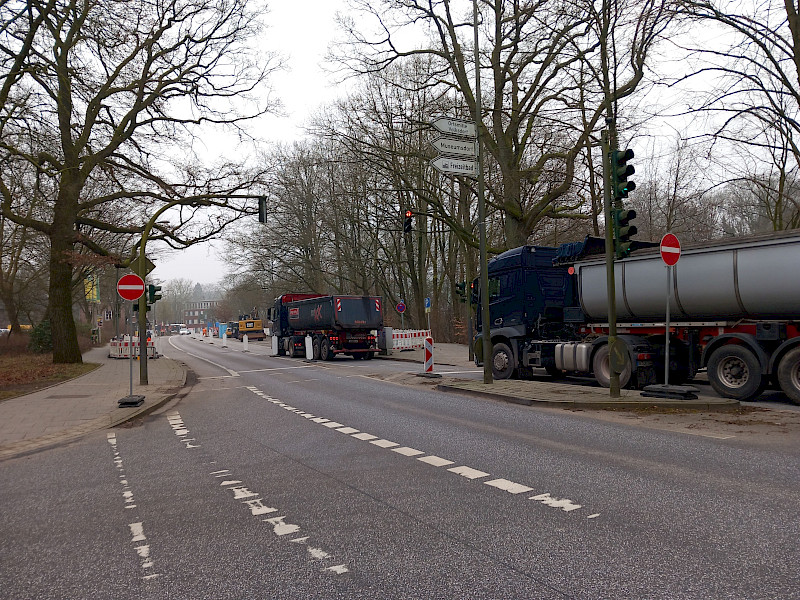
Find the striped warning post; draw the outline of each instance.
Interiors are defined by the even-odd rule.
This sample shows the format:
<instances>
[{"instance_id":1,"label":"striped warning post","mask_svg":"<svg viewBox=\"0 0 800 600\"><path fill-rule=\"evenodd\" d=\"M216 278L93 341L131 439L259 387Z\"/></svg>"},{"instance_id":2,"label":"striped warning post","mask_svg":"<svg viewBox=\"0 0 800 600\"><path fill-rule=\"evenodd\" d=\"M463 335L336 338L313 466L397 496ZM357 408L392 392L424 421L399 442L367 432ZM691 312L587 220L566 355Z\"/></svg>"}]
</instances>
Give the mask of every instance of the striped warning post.
<instances>
[{"instance_id":1,"label":"striped warning post","mask_svg":"<svg viewBox=\"0 0 800 600\"><path fill-rule=\"evenodd\" d=\"M426 337L424 343L424 373L432 373L434 364L433 357L433 341L432 337Z\"/></svg>"}]
</instances>

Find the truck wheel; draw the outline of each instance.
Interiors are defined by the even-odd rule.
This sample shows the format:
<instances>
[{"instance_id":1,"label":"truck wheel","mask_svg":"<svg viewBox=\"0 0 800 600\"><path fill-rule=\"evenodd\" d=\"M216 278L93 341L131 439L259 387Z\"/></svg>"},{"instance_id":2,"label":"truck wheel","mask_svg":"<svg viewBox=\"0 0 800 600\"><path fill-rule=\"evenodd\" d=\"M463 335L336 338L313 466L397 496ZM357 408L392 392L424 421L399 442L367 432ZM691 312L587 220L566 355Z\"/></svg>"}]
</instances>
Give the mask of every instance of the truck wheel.
<instances>
[{"instance_id":1,"label":"truck wheel","mask_svg":"<svg viewBox=\"0 0 800 600\"><path fill-rule=\"evenodd\" d=\"M610 362L610 349L607 343L597 350L592 361L593 371L596 380L603 388L610 388L611 369ZM621 389L627 387L631 380L632 370L630 360L626 360L625 367L622 373L619 374L619 385Z\"/></svg>"},{"instance_id":2,"label":"truck wheel","mask_svg":"<svg viewBox=\"0 0 800 600\"><path fill-rule=\"evenodd\" d=\"M777 374L778 381L781 389L793 403L800 404L800 347L796 347L788 352L780 361Z\"/></svg>"},{"instance_id":3,"label":"truck wheel","mask_svg":"<svg viewBox=\"0 0 800 600\"><path fill-rule=\"evenodd\" d=\"M725 345L715 351L710 358L708 362L707 372L710 385L720 396L743 401L753 399L762 392L766 384L766 380L762 376L760 364L756 356L745 347L737 345Z\"/></svg>"},{"instance_id":4,"label":"truck wheel","mask_svg":"<svg viewBox=\"0 0 800 600\"><path fill-rule=\"evenodd\" d=\"M320 349L320 359L324 361L329 361L334 357L334 353L331 351L330 344L330 340L327 338L323 338L321 342Z\"/></svg>"},{"instance_id":5,"label":"truck wheel","mask_svg":"<svg viewBox=\"0 0 800 600\"><path fill-rule=\"evenodd\" d=\"M312 342L313 356L313 360L320 360L321 344L321 339L317 336L314 337Z\"/></svg>"},{"instance_id":6,"label":"truck wheel","mask_svg":"<svg viewBox=\"0 0 800 600\"><path fill-rule=\"evenodd\" d=\"M369 360L373 359L374 355L374 352L368 352L363 355L364 360Z\"/></svg>"},{"instance_id":7,"label":"truck wheel","mask_svg":"<svg viewBox=\"0 0 800 600\"><path fill-rule=\"evenodd\" d=\"M492 371L494 379L502 380L511 378L515 370L514 358L510 347L504 343L498 343L493 346L492 361Z\"/></svg>"}]
</instances>

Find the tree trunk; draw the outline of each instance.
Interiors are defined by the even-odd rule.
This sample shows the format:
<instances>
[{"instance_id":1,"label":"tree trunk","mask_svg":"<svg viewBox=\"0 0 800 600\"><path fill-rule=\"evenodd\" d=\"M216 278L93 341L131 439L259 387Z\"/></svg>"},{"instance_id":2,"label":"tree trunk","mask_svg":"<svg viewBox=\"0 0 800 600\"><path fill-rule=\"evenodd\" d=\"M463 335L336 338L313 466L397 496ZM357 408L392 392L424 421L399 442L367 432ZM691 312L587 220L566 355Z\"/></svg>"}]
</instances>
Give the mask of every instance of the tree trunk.
<instances>
[{"instance_id":1,"label":"tree trunk","mask_svg":"<svg viewBox=\"0 0 800 600\"><path fill-rule=\"evenodd\" d=\"M77 206L77 202L68 198L66 190L70 188L63 180L56 205L52 228L49 235L51 244L48 316L50 322L53 347L53 363L82 363L82 358L77 338L77 332L72 311L72 260L74 233L75 211L68 210L70 205Z\"/></svg>"}]
</instances>

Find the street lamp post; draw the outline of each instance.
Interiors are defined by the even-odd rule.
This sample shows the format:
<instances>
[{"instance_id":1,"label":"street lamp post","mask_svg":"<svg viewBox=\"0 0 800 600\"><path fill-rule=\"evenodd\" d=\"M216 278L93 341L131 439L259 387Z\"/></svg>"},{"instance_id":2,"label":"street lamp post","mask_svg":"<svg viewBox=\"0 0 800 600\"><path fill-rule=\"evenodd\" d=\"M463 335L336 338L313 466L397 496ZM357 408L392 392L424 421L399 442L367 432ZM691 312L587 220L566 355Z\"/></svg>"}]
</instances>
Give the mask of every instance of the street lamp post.
<instances>
[{"instance_id":1,"label":"street lamp post","mask_svg":"<svg viewBox=\"0 0 800 600\"><path fill-rule=\"evenodd\" d=\"M140 385L148 385L148 371L146 333L147 331L147 288L146 281L147 269L145 257L146 244L150 233L154 225L158 222L158 218L167 210L175 206L184 202L183 200L174 200L166 204L156 211L146 224L143 231L140 243L138 266L138 274L145 283L145 292L138 300L139 355L140 369Z\"/></svg>"}]
</instances>

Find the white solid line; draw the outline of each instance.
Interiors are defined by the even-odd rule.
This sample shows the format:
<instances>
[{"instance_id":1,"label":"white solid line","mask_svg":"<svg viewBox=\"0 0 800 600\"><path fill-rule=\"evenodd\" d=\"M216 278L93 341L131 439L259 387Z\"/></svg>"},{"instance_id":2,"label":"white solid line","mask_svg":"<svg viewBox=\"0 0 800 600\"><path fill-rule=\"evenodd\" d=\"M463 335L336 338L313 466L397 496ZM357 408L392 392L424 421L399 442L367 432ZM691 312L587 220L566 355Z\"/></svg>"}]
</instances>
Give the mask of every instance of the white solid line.
<instances>
[{"instance_id":1,"label":"white solid line","mask_svg":"<svg viewBox=\"0 0 800 600\"><path fill-rule=\"evenodd\" d=\"M418 460L434 466L439 467L454 464L452 461L433 455L423 457L417 459Z\"/></svg>"},{"instance_id":2,"label":"white solid line","mask_svg":"<svg viewBox=\"0 0 800 600\"><path fill-rule=\"evenodd\" d=\"M365 441L375 440L378 436L373 435L368 433L359 433L353 435L354 438Z\"/></svg>"},{"instance_id":3,"label":"white solid line","mask_svg":"<svg viewBox=\"0 0 800 600\"><path fill-rule=\"evenodd\" d=\"M191 356L209 363L227 371L230 375L234 377L238 377L239 373L224 366L208 359L197 355L178 347L173 343L172 336L170 336L169 341L170 345L177 350Z\"/></svg>"},{"instance_id":4,"label":"white solid line","mask_svg":"<svg viewBox=\"0 0 800 600\"><path fill-rule=\"evenodd\" d=\"M384 448L389 448L400 445L397 443L393 442L383 439L378 439L380 440L375 440L370 442L370 443L378 446Z\"/></svg>"},{"instance_id":5,"label":"white solid line","mask_svg":"<svg viewBox=\"0 0 800 600\"><path fill-rule=\"evenodd\" d=\"M512 494L518 494L532 491L533 488L512 482L505 479L495 479L484 483L486 484L508 492Z\"/></svg>"},{"instance_id":6,"label":"white solid line","mask_svg":"<svg viewBox=\"0 0 800 600\"><path fill-rule=\"evenodd\" d=\"M465 466L459 466L448 470L469 479L475 479L485 477L489 475L489 473L484 472Z\"/></svg>"},{"instance_id":7,"label":"white solid line","mask_svg":"<svg viewBox=\"0 0 800 600\"><path fill-rule=\"evenodd\" d=\"M394 448L393 451L401 454L407 456L417 456L425 452L412 448L408 447L401 447L399 448Z\"/></svg>"}]
</instances>

